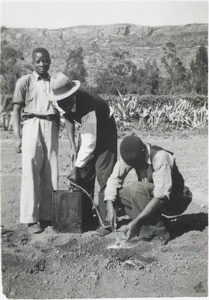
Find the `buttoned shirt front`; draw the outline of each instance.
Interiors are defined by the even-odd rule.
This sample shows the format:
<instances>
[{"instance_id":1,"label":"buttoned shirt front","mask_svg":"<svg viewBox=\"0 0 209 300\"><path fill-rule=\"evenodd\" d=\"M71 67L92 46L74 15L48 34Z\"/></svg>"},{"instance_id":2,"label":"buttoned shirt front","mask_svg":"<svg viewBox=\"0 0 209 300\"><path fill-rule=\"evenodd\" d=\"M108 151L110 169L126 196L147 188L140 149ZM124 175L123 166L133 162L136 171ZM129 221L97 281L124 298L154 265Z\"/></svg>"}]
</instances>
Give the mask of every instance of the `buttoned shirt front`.
<instances>
[{"instance_id":1,"label":"buttoned shirt front","mask_svg":"<svg viewBox=\"0 0 209 300\"><path fill-rule=\"evenodd\" d=\"M152 163L150 157L150 145L146 144L146 169L143 168L136 170L140 181L145 181L150 182L154 184L153 197L158 198L167 197L167 199L170 199L170 195L172 188L172 169L174 165L175 161L175 156L165 150L161 150L157 152ZM132 168L128 165L120 158L116 164L112 173L107 182L105 193L105 200L110 200L114 201L116 198L118 189L122 188L123 184L125 178Z\"/></svg>"},{"instance_id":2,"label":"buttoned shirt front","mask_svg":"<svg viewBox=\"0 0 209 300\"><path fill-rule=\"evenodd\" d=\"M16 84L13 100L13 104L20 104L23 108L23 115L31 114L38 115L50 115L58 113L56 109L53 105L51 101L49 101L50 93L50 75L45 79L41 78L35 71L32 73L24 76L19 79Z\"/></svg>"}]
</instances>

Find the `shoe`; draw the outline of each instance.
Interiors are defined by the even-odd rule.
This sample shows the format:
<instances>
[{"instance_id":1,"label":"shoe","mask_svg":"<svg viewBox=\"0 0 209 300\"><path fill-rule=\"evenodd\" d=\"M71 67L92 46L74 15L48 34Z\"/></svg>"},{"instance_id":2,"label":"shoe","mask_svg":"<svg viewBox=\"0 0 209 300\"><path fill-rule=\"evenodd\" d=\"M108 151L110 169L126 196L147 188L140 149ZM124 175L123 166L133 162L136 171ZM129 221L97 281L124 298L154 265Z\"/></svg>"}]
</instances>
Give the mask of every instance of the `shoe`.
<instances>
[{"instance_id":1,"label":"shoe","mask_svg":"<svg viewBox=\"0 0 209 300\"><path fill-rule=\"evenodd\" d=\"M156 235L153 239L153 241L160 242L161 245L165 245L171 240L171 236L170 236L169 232L167 232L162 234Z\"/></svg>"},{"instance_id":2,"label":"shoe","mask_svg":"<svg viewBox=\"0 0 209 300\"><path fill-rule=\"evenodd\" d=\"M42 230L43 232L48 226L52 226L52 221L44 220L40 220L39 225L40 223L40 227Z\"/></svg>"},{"instance_id":3,"label":"shoe","mask_svg":"<svg viewBox=\"0 0 209 300\"><path fill-rule=\"evenodd\" d=\"M103 237L111 233L112 232L110 227L105 228L101 226L102 227L97 228L95 232L96 234Z\"/></svg>"},{"instance_id":4,"label":"shoe","mask_svg":"<svg viewBox=\"0 0 209 300\"><path fill-rule=\"evenodd\" d=\"M152 225L143 225L141 228L140 233L139 231L139 236L142 240L147 241L151 241L154 236L153 227Z\"/></svg>"},{"instance_id":5,"label":"shoe","mask_svg":"<svg viewBox=\"0 0 209 300\"><path fill-rule=\"evenodd\" d=\"M29 223L28 226L28 232L31 234L37 234L42 232L42 230L39 224L37 223Z\"/></svg>"},{"instance_id":6,"label":"shoe","mask_svg":"<svg viewBox=\"0 0 209 300\"><path fill-rule=\"evenodd\" d=\"M143 240L148 241L152 241L150 240L156 241L160 241L162 245L166 245L171 238L166 226L163 224L159 223L155 225L157 226L149 225L143 225L140 232L140 236Z\"/></svg>"}]
</instances>

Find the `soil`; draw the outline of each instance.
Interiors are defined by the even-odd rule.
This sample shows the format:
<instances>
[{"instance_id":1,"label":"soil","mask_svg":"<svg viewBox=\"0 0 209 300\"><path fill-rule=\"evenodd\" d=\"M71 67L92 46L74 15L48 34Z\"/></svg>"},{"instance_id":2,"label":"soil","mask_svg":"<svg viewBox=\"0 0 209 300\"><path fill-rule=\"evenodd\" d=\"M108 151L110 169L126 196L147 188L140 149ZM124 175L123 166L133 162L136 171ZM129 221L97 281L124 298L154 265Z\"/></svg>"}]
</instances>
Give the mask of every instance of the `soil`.
<instances>
[{"instance_id":1,"label":"soil","mask_svg":"<svg viewBox=\"0 0 209 300\"><path fill-rule=\"evenodd\" d=\"M13 299L49 299L102 298L185 297L206 297L208 293L208 237L207 166L207 135L199 135L192 132L182 133L159 134L155 135L146 132L141 134L143 140L163 147L174 152L176 157L179 168L185 179L186 185L190 187L193 194L193 201L183 215L168 220L169 229L172 239L164 246L160 240L145 241L134 238L131 248L108 248L116 241L114 232L104 237L98 235L95 230L87 231L83 233L68 233L56 232L50 225L43 233L32 236L28 234L26 225L19 223L19 200L21 176L21 155L15 152L12 132L1 132L1 217L2 283L2 297ZM66 175L69 170L69 142L64 135L60 140L60 189L67 189ZM129 220L122 215L118 227L119 233Z\"/></svg>"}]
</instances>

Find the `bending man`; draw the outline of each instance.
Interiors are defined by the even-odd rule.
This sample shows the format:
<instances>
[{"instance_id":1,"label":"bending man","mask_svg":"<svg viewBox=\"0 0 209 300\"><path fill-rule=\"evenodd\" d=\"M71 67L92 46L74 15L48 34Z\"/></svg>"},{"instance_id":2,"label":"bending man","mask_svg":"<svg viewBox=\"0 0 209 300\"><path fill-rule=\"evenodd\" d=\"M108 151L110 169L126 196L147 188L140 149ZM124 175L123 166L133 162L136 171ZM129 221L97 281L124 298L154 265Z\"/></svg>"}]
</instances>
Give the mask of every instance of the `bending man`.
<instances>
[{"instance_id":1,"label":"bending man","mask_svg":"<svg viewBox=\"0 0 209 300\"><path fill-rule=\"evenodd\" d=\"M95 176L97 179L100 187L99 196L99 211L103 221L107 226L106 215L106 204L104 201L104 192L107 180L112 172L112 171L117 159L117 132L114 118L110 108L104 99L90 91L82 88L80 88L80 83L78 80L72 81L61 72L52 78L52 85L53 99L64 112L65 123L68 135L71 145L71 159L76 163L69 175L69 177L75 178L77 183L87 191L93 198L94 194ZM90 199L86 198L84 202L84 222L91 225L93 219L92 204ZM78 150L76 147L75 138L75 123L80 124L80 137ZM101 228L101 234L106 234L107 232Z\"/></svg>"}]
</instances>

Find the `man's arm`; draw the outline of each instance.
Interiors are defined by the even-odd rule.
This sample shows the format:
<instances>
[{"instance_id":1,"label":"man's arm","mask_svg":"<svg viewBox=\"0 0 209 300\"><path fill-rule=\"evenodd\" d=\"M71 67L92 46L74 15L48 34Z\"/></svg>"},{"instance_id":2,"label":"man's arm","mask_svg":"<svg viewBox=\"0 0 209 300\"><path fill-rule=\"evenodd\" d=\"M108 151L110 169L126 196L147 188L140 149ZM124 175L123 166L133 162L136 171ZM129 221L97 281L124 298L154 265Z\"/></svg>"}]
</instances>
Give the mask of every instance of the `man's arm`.
<instances>
[{"instance_id":1,"label":"man's arm","mask_svg":"<svg viewBox=\"0 0 209 300\"><path fill-rule=\"evenodd\" d=\"M114 207L114 202L116 198L118 190L122 187L125 178L128 173L132 168L129 166L120 158L115 165L112 173L107 182L107 185L105 191L104 201L106 201L107 213L106 219L110 224L112 229L114 229L116 224L116 215Z\"/></svg>"},{"instance_id":2,"label":"man's arm","mask_svg":"<svg viewBox=\"0 0 209 300\"><path fill-rule=\"evenodd\" d=\"M106 186L104 198L104 201L111 200L114 202L116 198L118 190L122 187L124 180L127 175L132 168L133 167L128 166L122 159L123 158L119 158L115 165L113 170L112 173L108 179Z\"/></svg>"},{"instance_id":3,"label":"man's arm","mask_svg":"<svg viewBox=\"0 0 209 300\"><path fill-rule=\"evenodd\" d=\"M126 234L126 239L127 241L134 237L136 233L137 231L138 233L138 228L143 225L145 220L155 212L157 211L162 204L166 201L166 197L162 198L152 198L151 200L140 214L132 221L128 224Z\"/></svg>"},{"instance_id":4,"label":"man's arm","mask_svg":"<svg viewBox=\"0 0 209 300\"><path fill-rule=\"evenodd\" d=\"M107 212L106 219L110 224L110 226L113 232L115 230L117 223L117 219L116 212L114 206L114 202L111 200L106 200L106 206L107 204L106 208Z\"/></svg>"},{"instance_id":5,"label":"man's arm","mask_svg":"<svg viewBox=\"0 0 209 300\"><path fill-rule=\"evenodd\" d=\"M16 150L17 153L21 153L21 148L22 144L21 135L20 123L21 113L22 106L20 104L16 104L16 102L13 107L12 120L13 118L13 126L14 134L15 138Z\"/></svg>"},{"instance_id":6,"label":"man's arm","mask_svg":"<svg viewBox=\"0 0 209 300\"><path fill-rule=\"evenodd\" d=\"M156 154L154 159L153 162L153 168L154 170L153 175L153 179L154 187L153 194L155 198L161 198L165 196L169 199L170 199L170 195L172 187L172 170L174 163L175 160L173 156L169 153L163 150L161 150Z\"/></svg>"},{"instance_id":7,"label":"man's arm","mask_svg":"<svg viewBox=\"0 0 209 300\"><path fill-rule=\"evenodd\" d=\"M71 146L71 159L73 163L76 160L77 156L76 148L75 143L75 124L71 122L65 118L65 124L67 133Z\"/></svg>"},{"instance_id":8,"label":"man's arm","mask_svg":"<svg viewBox=\"0 0 209 300\"><path fill-rule=\"evenodd\" d=\"M81 119L81 129L80 127L81 143L80 148L78 152L77 159L75 165L76 167L80 168L84 167L89 160L95 149L97 140L97 118L95 112L96 111L91 111Z\"/></svg>"},{"instance_id":9,"label":"man's arm","mask_svg":"<svg viewBox=\"0 0 209 300\"><path fill-rule=\"evenodd\" d=\"M30 75L25 75L17 80L14 92L13 99L13 107L12 118L13 124L14 134L16 141L16 149L17 153L21 153L22 140L21 139L21 129L20 125L21 117L21 111L22 109L25 105L26 91L28 87L28 80Z\"/></svg>"},{"instance_id":10,"label":"man's arm","mask_svg":"<svg viewBox=\"0 0 209 300\"><path fill-rule=\"evenodd\" d=\"M97 121L95 111L91 111L93 112L90 112L81 119L82 123L81 124L80 134L81 138L81 144L78 153L76 151L75 141L75 137L74 133L75 129L74 123L71 122L66 119L65 120L66 127L68 135L71 145L71 158L73 163L73 167L71 171L68 175L69 178L74 178L76 181L76 169L84 167L88 161L96 146L97 134Z\"/></svg>"}]
</instances>

